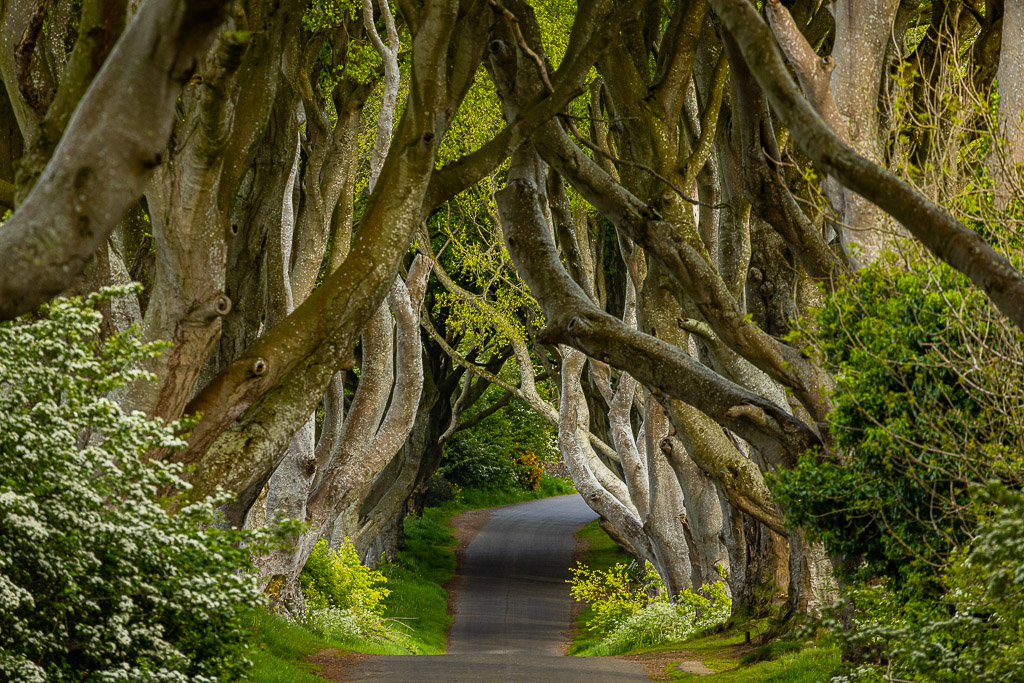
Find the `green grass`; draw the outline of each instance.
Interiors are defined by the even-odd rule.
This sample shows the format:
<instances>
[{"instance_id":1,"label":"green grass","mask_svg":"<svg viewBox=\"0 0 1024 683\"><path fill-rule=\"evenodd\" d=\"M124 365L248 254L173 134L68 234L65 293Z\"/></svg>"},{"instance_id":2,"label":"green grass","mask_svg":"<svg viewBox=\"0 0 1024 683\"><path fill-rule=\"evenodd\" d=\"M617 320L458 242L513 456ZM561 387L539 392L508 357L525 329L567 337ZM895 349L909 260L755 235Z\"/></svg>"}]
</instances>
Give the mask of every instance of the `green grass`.
<instances>
[{"instance_id":1,"label":"green grass","mask_svg":"<svg viewBox=\"0 0 1024 683\"><path fill-rule=\"evenodd\" d=\"M589 551L582 561L592 570L606 570L618 563L629 563L632 558L623 550L601 529L597 519L582 528L576 535L580 540L586 541L589 545ZM601 637L597 634L592 634L587 630L586 622L593 618L593 609L588 606L581 611L577 618L574 638L568 649L568 655L587 656L590 651L600 643Z\"/></svg>"},{"instance_id":2,"label":"green grass","mask_svg":"<svg viewBox=\"0 0 1024 683\"><path fill-rule=\"evenodd\" d=\"M303 660L307 656L325 649L335 649L341 652L363 652L375 654L443 654L446 647L446 631L451 619L447 612L447 595L441 586L454 575L456 567L455 540L448 525L451 517L469 510L499 506L576 492L569 481L543 476L539 491L463 489L459 500L425 510L421 518L405 520L406 547L398 553L395 561L378 567L389 578L386 587L393 592L386 600L385 618L390 619L394 630L403 634L400 642L332 640L321 638L302 625L262 611L254 617L251 658L255 665L250 675L255 683L313 683L324 680L315 676L316 666Z\"/></svg>"},{"instance_id":3,"label":"green grass","mask_svg":"<svg viewBox=\"0 0 1024 683\"><path fill-rule=\"evenodd\" d=\"M669 667L666 673L671 680L685 680L698 679L712 683L819 683L827 680L841 672L840 652L837 647L816 648L809 647L798 652L787 654L775 660L762 662L749 666L739 666L714 675L698 676L675 671L673 666ZM703 661L706 667L718 670L715 665L724 666L728 662L720 658L708 658Z\"/></svg>"},{"instance_id":4,"label":"green grass","mask_svg":"<svg viewBox=\"0 0 1024 683\"><path fill-rule=\"evenodd\" d=\"M249 654L255 665L250 674L251 679L257 683L322 683L323 679L313 675L317 667L301 659L306 655L337 645L318 637L302 626L260 609L254 616L252 650Z\"/></svg>"},{"instance_id":5,"label":"green grass","mask_svg":"<svg viewBox=\"0 0 1024 683\"><path fill-rule=\"evenodd\" d=\"M570 480L551 477L546 474L542 476L539 489L535 491L528 491L521 489L477 489L463 488L461 492L459 501L452 501L442 506L445 510L452 508L459 512L469 510L502 506L520 502L576 493L576 490Z\"/></svg>"},{"instance_id":6,"label":"green grass","mask_svg":"<svg viewBox=\"0 0 1024 683\"><path fill-rule=\"evenodd\" d=\"M701 661L704 666L719 673L701 676L675 671L673 664L666 668L666 675L672 680L689 680L698 678L709 683L743 683L764 681L768 683L820 683L841 672L839 647L815 647L813 643L804 645L802 650L793 651L801 645L795 641L774 641L746 655L742 660L737 657L736 649L745 642L747 630L754 635L767 630L770 619L758 619L734 624L722 632L702 635L684 642L667 644L643 651L678 651L688 659ZM641 654L640 650L629 654Z\"/></svg>"},{"instance_id":7,"label":"green grass","mask_svg":"<svg viewBox=\"0 0 1024 683\"><path fill-rule=\"evenodd\" d=\"M742 658L741 663L745 665L754 664L763 661L775 660L786 654L802 650L803 645L801 642L793 640L776 640L762 646L756 650L747 654Z\"/></svg>"}]
</instances>

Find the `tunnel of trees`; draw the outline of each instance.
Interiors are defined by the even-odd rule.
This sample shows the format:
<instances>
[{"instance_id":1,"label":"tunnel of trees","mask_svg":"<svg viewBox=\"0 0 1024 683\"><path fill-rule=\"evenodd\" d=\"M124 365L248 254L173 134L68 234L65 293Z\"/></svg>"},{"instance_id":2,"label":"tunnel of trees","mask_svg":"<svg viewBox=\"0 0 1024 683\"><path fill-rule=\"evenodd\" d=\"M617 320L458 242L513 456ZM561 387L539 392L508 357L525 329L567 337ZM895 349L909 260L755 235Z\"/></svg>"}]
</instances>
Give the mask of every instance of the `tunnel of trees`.
<instances>
[{"instance_id":1,"label":"tunnel of trees","mask_svg":"<svg viewBox=\"0 0 1024 683\"><path fill-rule=\"evenodd\" d=\"M0 320L35 320L50 299L136 283L123 294L98 300L101 342L127 332L146 342L167 342L160 352L130 359L138 373L105 394L127 414L178 424L179 442L149 445L146 460L179 464L193 500L223 490L218 525L254 531L283 516L306 524L256 561L262 589L283 609L302 610L298 576L319 538L352 538L364 562L394 555L405 515L421 508L447 449L496 414L515 415L542 448L556 447L580 493L620 544L655 567L670 594L725 578L737 612L805 615L831 604L848 585L884 580L899 596L942 601L964 552L998 511L1018 506L1024 444L1024 277L1019 273L1024 212L1024 3L1019 0L592 0L190 0L0 0L0 205ZM1013 564L995 545L992 576ZM0 392L14 393L18 378L0 374ZM2 458L15 461L22 451L4 440ZM1010 596L1024 590L1018 574L1004 587Z\"/></svg>"}]
</instances>

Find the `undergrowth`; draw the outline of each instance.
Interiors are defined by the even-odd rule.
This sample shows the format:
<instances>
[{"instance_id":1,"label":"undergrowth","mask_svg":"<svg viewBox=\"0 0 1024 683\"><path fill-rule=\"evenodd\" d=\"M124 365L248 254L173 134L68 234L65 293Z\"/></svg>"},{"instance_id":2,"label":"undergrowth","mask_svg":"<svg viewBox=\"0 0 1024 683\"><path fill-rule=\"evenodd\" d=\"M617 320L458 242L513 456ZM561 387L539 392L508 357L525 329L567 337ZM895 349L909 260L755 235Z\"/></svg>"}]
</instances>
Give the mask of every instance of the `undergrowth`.
<instances>
[{"instance_id":1,"label":"undergrowth","mask_svg":"<svg viewBox=\"0 0 1024 683\"><path fill-rule=\"evenodd\" d=\"M697 591L684 589L670 599L664 584L650 562L643 568L635 561L617 561L610 567L594 566L592 553L586 564L578 562L569 581L573 598L588 606L583 625L594 641L572 652L584 656L616 655L642 647L651 647L667 642L677 642L722 623L730 616L732 603L724 582L720 581L704 586ZM608 564L603 557L599 564Z\"/></svg>"},{"instance_id":2,"label":"undergrowth","mask_svg":"<svg viewBox=\"0 0 1024 683\"><path fill-rule=\"evenodd\" d=\"M645 643L642 638L615 648L615 652L628 655L679 654L678 659L671 660L663 675L670 680L700 679L707 682L749 683L764 681L768 683L818 683L829 680L842 672L840 648L831 642L776 640L756 648L748 643L748 633L758 636L770 629L769 619L748 619L725 624L681 639L658 638L658 645L653 637ZM585 560L588 569L606 572L618 565L629 562L630 558L600 527L597 521L584 526L576 536L589 545ZM593 605L588 605L577 615L576 630L567 654L584 656L609 653L604 633L590 631L586 624L600 618ZM682 661L699 664L717 673L701 675L686 673L676 667Z\"/></svg>"},{"instance_id":3,"label":"undergrowth","mask_svg":"<svg viewBox=\"0 0 1024 683\"><path fill-rule=\"evenodd\" d=\"M375 573L387 581L372 580L368 587L380 595L378 615L389 636L360 637L345 629L315 628L260 611L253 620L251 657L255 664L252 680L261 683L302 683L324 680L315 676L316 666L304 660L307 656L326 649L377 654L444 654L446 645L446 632L451 619L447 612L447 594L442 587L454 574L456 567L454 548L456 542L449 526L452 517L468 510L499 506L575 492L570 481L544 476L537 491L462 488L455 498L437 507L427 507L421 517L405 519L405 548L399 551L394 562L383 563ZM347 591L344 583L329 590ZM324 593L324 586L321 582L318 592Z\"/></svg>"}]
</instances>

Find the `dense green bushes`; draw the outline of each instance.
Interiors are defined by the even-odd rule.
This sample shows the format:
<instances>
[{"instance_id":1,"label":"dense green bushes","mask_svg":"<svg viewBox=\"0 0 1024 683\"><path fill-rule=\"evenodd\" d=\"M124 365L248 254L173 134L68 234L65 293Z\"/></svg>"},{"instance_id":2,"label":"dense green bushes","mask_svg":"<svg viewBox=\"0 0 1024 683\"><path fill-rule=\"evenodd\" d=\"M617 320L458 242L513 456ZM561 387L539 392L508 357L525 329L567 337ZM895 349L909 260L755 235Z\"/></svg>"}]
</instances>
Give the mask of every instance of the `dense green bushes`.
<instances>
[{"instance_id":1,"label":"dense green bushes","mask_svg":"<svg viewBox=\"0 0 1024 683\"><path fill-rule=\"evenodd\" d=\"M916 261L910 270L890 259L865 269L817 313L814 347L836 379L833 410L828 422L841 459L826 463L813 456L804 457L796 470L778 474L774 492L794 522L823 537L831 552L854 558L851 578L887 577L918 595L936 595L942 591L936 570L950 553L969 539L977 524L968 493L969 484L996 478L1016 483L1021 475L1014 450L1021 435L1011 393L998 395L999 389L1014 381L1024 386L1024 373L1007 354L1005 332L984 315L988 301L950 268Z\"/></svg>"},{"instance_id":2,"label":"dense green bushes","mask_svg":"<svg viewBox=\"0 0 1024 683\"><path fill-rule=\"evenodd\" d=\"M306 619L313 631L326 637L345 639L394 639L394 635L383 620L384 602L391 591L384 587L388 579L380 572L361 565L355 546L347 538L337 551L330 548L322 538L315 547L302 571L300 578L306 605Z\"/></svg>"},{"instance_id":3,"label":"dense green bushes","mask_svg":"<svg viewBox=\"0 0 1024 683\"><path fill-rule=\"evenodd\" d=\"M613 655L644 647L685 640L698 632L723 622L731 615L731 599L723 582L705 586L698 592L686 590L670 601L658 574L649 563L642 574L634 566L618 563L608 569L591 569L579 563L572 571L571 590L572 598L590 605L592 616L586 623L588 630L602 639L587 655Z\"/></svg>"},{"instance_id":4,"label":"dense green bushes","mask_svg":"<svg viewBox=\"0 0 1024 683\"><path fill-rule=\"evenodd\" d=\"M116 293L110 290L85 300L57 300L43 307L36 318L0 324L0 679L23 681L218 681L241 673L245 669L243 615L262 598L247 573L250 551L261 549L267 533L223 531L213 527L215 500L190 501L175 492L188 492L176 467L142 459L151 449L179 447L173 425L165 426L138 413L127 415L106 396L126 383L147 379L138 363L159 351L125 334L100 343L98 305Z\"/></svg>"},{"instance_id":5,"label":"dense green bushes","mask_svg":"<svg viewBox=\"0 0 1024 683\"><path fill-rule=\"evenodd\" d=\"M848 644L852 658L862 665L851 676L860 680L882 680L891 675L929 681L1024 680L1024 654L1020 647L1024 618L1020 608L1024 579L1024 501L1020 493L1024 467L1020 446L1024 441L1024 371L1022 335L993 310L987 299L950 268L925 259L891 257L860 271L844 288L827 297L824 308L814 316L815 332L799 335L835 376L834 408L828 424L839 455L833 462L808 453L794 470L778 472L773 490L790 520L824 541L830 553L843 560L840 569L855 609Z\"/></svg>"},{"instance_id":6,"label":"dense green bushes","mask_svg":"<svg viewBox=\"0 0 1024 683\"><path fill-rule=\"evenodd\" d=\"M543 463L557 459L558 452L555 446L557 430L516 398L507 406L484 419L472 429L456 432L447 443L439 476L450 483L462 487L505 489L520 488L534 491L539 484ZM495 399L489 394L485 394L485 399Z\"/></svg>"}]
</instances>

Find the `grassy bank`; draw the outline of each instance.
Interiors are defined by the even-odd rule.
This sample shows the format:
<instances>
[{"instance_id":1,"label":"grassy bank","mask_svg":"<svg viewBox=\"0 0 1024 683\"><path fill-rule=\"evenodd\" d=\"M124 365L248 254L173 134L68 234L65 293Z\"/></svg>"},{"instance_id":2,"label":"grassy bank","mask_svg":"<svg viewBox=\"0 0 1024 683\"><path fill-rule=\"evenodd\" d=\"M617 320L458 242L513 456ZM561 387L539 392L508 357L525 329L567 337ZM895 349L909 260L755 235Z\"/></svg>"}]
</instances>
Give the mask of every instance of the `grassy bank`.
<instances>
[{"instance_id":1,"label":"grassy bank","mask_svg":"<svg viewBox=\"0 0 1024 683\"><path fill-rule=\"evenodd\" d=\"M581 561L592 569L599 570L607 570L619 563L628 563L633 559L621 548L601 529L596 519L579 530L576 535L588 547ZM586 625L594 616L594 607L588 606L581 610L577 616L573 640L568 650L568 655L588 656L601 639L601 634L593 634L589 632Z\"/></svg>"},{"instance_id":2,"label":"grassy bank","mask_svg":"<svg viewBox=\"0 0 1024 683\"><path fill-rule=\"evenodd\" d=\"M493 507L575 492L569 482L544 476L537 491L511 490L462 489L458 498L436 507L425 508L422 517L405 520L405 548L399 551L395 561L378 567L388 580L386 586L392 592L385 600L385 615L397 637L388 642L343 640L321 637L300 624L261 611L253 620L252 658L255 664L251 679L259 683L304 683L324 680L315 676L316 667L303 659L307 656L328 648L343 652L361 652L377 654L442 654L445 650L445 634L450 621L447 611L447 595L442 586L454 575L456 564L454 549L456 542L448 524L452 517L469 510Z\"/></svg>"},{"instance_id":3,"label":"grassy bank","mask_svg":"<svg viewBox=\"0 0 1024 683\"><path fill-rule=\"evenodd\" d=\"M667 663L664 674L669 680L687 680L699 678L703 681L730 683L764 682L771 683L820 683L841 672L839 648L830 645L818 647L814 642L776 641L758 648L746 642L748 631L755 636L767 628L769 620L763 619L735 624L720 633L704 634L682 641L665 643L656 647L632 650L624 654ZM600 527L596 521L582 528L576 535L590 547L581 561L591 569L606 570L618 563L629 563L631 559ZM595 655L603 634L591 634L585 625L593 617L594 609L588 605L578 613L573 641L568 650L569 655L588 656ZM717 673L711 675L700 675L684 672L677 667L680 662L698 663Z\"/></svg>"},{"instance_id":4,"label":"grassy bank","mask_svg":"<svg viewBox=\"0 0 1024 683\"><path fill-rule=\"evenodd\" d=\"M839 648L830 645L819 647L812 643L801 643L793 641L775 642L757 649L745 643L747 630L765 626L766 620L757 623L749 622L740 624L722 633L701 636L678 643L673 643L629 654L669 654L670 660L665 669L665 676L671 680L689 680L698 678L709 683L820 683L841 672ZM679 662L697 662L717 673L712 675L697 675L679 670Z\"/></svg>"}]
</instances>

